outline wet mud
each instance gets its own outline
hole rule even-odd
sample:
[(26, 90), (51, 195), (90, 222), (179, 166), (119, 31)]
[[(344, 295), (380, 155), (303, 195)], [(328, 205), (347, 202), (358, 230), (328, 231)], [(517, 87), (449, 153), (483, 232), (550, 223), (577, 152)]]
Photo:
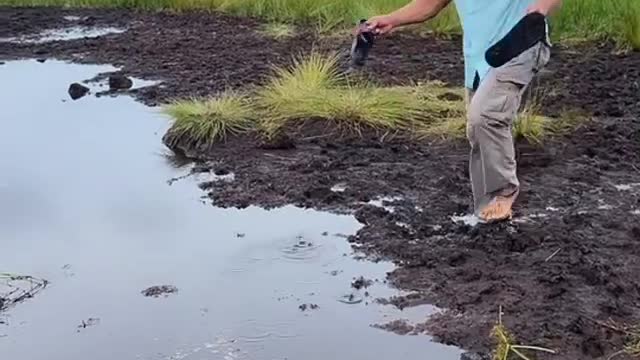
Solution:
[[(503, 321), (521, 343), (556, 349), (557, 355), (540, 354), (539, 359), (601, 359), (623, 348), (624, 334), (602, 325), (610, 321), (621, 324), (640, 324), (640, 262), (640, 226), (640, 168), (640, 52), (623, 53), (607, 43), (569, 46), (556, 45), (549, 65), (536, 84), (546, 91), (543, 113), (557, 116), (568, 110), (579, 109), (589, 117), (573, 133), (546, 141), (543, 146), (518, 142), (519, 174), (523, 188), (512, 221), (496, 225), (470, 225), (452, 216), (468, 214), (471, 206), (467, 167), (468, 146), (464, 141), (415, 143), (396, 138), (382, 143), (374, 132), (359, 138), (329, 134), (273, 148), (249, 141), (233, 141), (215, 146), (215, 151), (192, 152), (201, 168), (233, 173), (233, 181), (205, 181), (202, 186), (216, 206), (245, 208), (255, 204), (270, 209), (288, 204), (354, 214), (363, 227), (347, 240), (374, 259), (392, 260), (398, 267), (387, 276), (390, 283), (412, 294), (386, 299), (401, 310), (428, 303), (445, 310), (418, 324), (408, 325), (396, 320), (379, 326), (401, 333), (429, 333), (442, 342), (486, 355), (492, 346), (489, 332), (498, 319), (498, 307), (504, 308)], [(262, 82), (272, 64), (287, 64), (292, 55), (310, 50), (314, 35), (302, 32), (292, 39), (276, 41), (259, 34), (260, 21), (207, 14), (172, 15), (110, 11), (39, 9), (5, 9), (0, 9), (0, 36), (15, 36), (62, 25), (64, 15), (88, 16), (96, 25), (128, 27), (127, 32), (95, 38), (37, 44), (0, 43), (0, 61), (18, 57), (46, 56), (85, 62), (108, 62), (122, 67), (127, 75), (159, 80), (163, 84), (131, 92), (150, 106), (175, 98), (212, 94), (227, 87), (243, 87)], [(366, 76), (385, 85), (425, 80), (440, 80), (460, 87), (462, 80), (460, 41), (398, 34), (377, 43), (367, 60)], [(347, 49), (351, 39), (324, 40), (319, 43), (327, 49)], [(350, 294), (344, 302), (362, 302), (360, 295)]]

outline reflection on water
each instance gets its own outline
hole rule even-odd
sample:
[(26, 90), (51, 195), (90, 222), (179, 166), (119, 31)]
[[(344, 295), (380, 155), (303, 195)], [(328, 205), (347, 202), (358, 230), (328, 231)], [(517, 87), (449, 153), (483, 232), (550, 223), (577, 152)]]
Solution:
[(43, 43), (55, 41), (66, 41), (85, 38), (94, 38), (111, 34), (125, 33), (126, 29), (107, 27), (103, 28), (74, 26), (72, 27), (46, 30), (40, 33), (34, 34), (30, 34), (17, 37), (0, 38), (0, 42), (23, 43)]
[[(422, 306), (404, 312), (374, 303), (374, 299), (395, 294), (382, 281), (392, 265), (354, 260), (350, 246), (341, 234), (353, 234), (360, 226), (353, 218), (288, 207), (270, 211), (252, 207), (243, 210), (219, 209), (205, 203), (192, 176), (168, 185), (167, 180), (189, 173), (188, 165), (178, 160), (178, 168), (168, 165), (160, 139), (168, 125), (165, 117), (127, 97), (105, 98), (86, 97), (73, 102), (66, 100), (68, 85), (112, 69), (108, 67), (70, 65), (59, 62), (19, 61), (0, 66), (0, 96), (4, 105), (0, 136), (0, 260), (1, 270), (47, 278), (51, 283), (43, 292), (7, 312), (8, 324), (0, 326), (0, 353), (7, 359), (93, 360), (132, 359), (349, 359), (392, 358), (415, 359), (457, 359), (459, 350), (430, 342), (427, 336), (400, 336), (368, 326), (402, 317), (421, 321), (432, 308)], [(174, 286), (180, 290), (167, 297), (144, 297), (140, 291), (156, 285)], [(362, 276), (375, 281), (371, 286), (357, 290), (350, 285), (354, 278)], [(319, 307), (302, 311), (301, 304), (315, 304)]]

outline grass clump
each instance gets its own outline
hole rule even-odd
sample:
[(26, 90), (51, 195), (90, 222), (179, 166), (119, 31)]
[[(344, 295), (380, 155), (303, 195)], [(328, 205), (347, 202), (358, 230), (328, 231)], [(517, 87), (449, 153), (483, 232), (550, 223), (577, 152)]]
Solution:
[[(364, 128), (387, 134), (399, 134), (408, 138), (464, 138), (466, 133), (466, 116), (463, 88), (452, 89), (439, 82), (432, 82), (403, 86), (380, 87), (363, 81), (357, 81), (340, 71), (339, 58), (336, 54), (323, 55), (316, 51), (306, 56), (295, 58), (292, 66), (275, 68), (268, 82), (247, 94), (228, 92), (207, 100), (188, 100), (176, 102), (165, 107), (164, 112), (176, 119), (170, 131), (173, 145), (180, 142), (212, 144), (230, 134), (240, 134), (254, 129), (269, 138), (312, 120), (327, 121), (328, 131), (334, 127), (344, 133), (361, 134)], [(537, 115), (542, 107), (536, 97), (519, 116), (513, 128), (515, 138), (525, 138), (531, 142), (541, 142), (546, 136), (558, 134), (572, 125), (569, 121), (552, 119)]]
[(305, 59), (297, 60), (292, 67), (276, 69), (274, 78), (258, 92), (256, 100), (264, 113), (264, 125), (269, 133), (275, 132), (287, 124), (298, 120), (321, 119), (331, 121), (346, 129), (358, 132), (364, 127), (380, 130), (406, 131), (414, 129), (429, 121), (430, 116), (443, 113), (448, 107), (430, 96), (432, 90), (440, 88), (436, 86), (378, 87), (366, 83), (354, 84), (338, 69), (338, 59), (336, 55), (325, 56), (315, 53)]
[(347, 86), (342, 88), (324, 90), (311, 97), (309, 103), (317, 112), (316, 116), (346, 125), (352, 130), (359, 132), (362, 126), (378, 130), (400, 130), (409, 129), (414, 123), (422, 118), (424, 111), (418, 98), (407, 92), (386, 88), (379, 88), (371, 86)]
[(175, 120), (170, 131), (176, 139), (193, 139), (199, 143), (211, 144), (218, 140), (222, 140), (230, 135), (245, 132), (253, 128), (256, 114), (249, 100), (245, 95), (232, 91), (227, 91), (216, 97), (204, 100), (193, 99), (178, 101), (164, 107), (163, 112)]
[(344, 76), (338, 69), (338, 58), (336, 54), (323, 55), (317, 52), (313, 52), (308, 56), (295, 58), (292, 65), (288, 67), (274, 67), (274, 73), (269, 82), (258, 91), (257, 98), (259, 104), (274, 113), (287, 113), (295, 116), (295, 110), (300, 107), (295, 103), (306, 99), (320, 91), (335, 87), (344, 80)]
[(496, 343), (496, 347), (493, 353), (493, 360), (509, 360), (511, 359), (530, 360), (532, 359), (523, 353), (524, 350), (544, 352), (553, 354), (557, 353), (553, 350), (541, 347), (521, 345), (515, 345), (515, 337), (507, 330), (502, 321), (502, 307), (500, 307), (499, 319), (497, 324), (493, 328), (491, 334), (492, 337)]

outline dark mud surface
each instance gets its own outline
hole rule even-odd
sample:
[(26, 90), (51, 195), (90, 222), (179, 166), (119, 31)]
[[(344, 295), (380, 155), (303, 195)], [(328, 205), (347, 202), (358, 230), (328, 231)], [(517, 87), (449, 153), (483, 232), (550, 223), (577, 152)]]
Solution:
[[(488, 335), (498, 316), (499, 305), (504, 308), (503, 320), (521, 343), (556, 349), (558, 356), (540, 355), (540, 359), (602, 359), (622, 348), (625, 335), (602, 325), (609, 320), (623, 324), (640, 323), (640, 228), (638, 224), (640, 213), (640, 53), (616, 53), (610, 44), (570, 47), (557, 46), (540, 84), (547, 92), (545, 112), (555, 116), (566, 109), (580, 109), (594, 116), (570, 135), (550, 140), (542, 147), (519, 144), (519, 173), (523, 187), (513, 221), (493, 226), (471, 226), (451, 218), (469, 212), (470, 192), (467, 170), (467, 143), (409, 143), (399, 140), (380, 143), (374, 134), (361, 139), (333, 135), (329, 126), (323, 135), (296, 142), (285, 150), (265, 149), (249, 142), (231, 142), (217, 146), (213, 152), (197, 154), (203, 167), (234, 174), (234, 181), (211, 182), (204, 185), (215, 205), (241, 207), (260, 205), (268, 208), (288, 204), (353, 213), (364, 226), (350, 241), (376, 258), (392, 259), (399, 267), (389, 275), (390, 283), (413, 294), (387, 300), (401, 308), (429, 303), (448, 310), (418, 325), (389, 324), (386, 328), (402, 333), (428, 332), (443, 342), (486, 354), (492, 344)], [(127, 26), (128, 32), (96, 38), (41, 44), (0, 44), (0, 60), (22, 57), (53, 57), (88, 62), (103, 62), (121, 66), (126, 75), (164, 81), (161, 86), (136, 90), (141, 101), (152, 105), (178, 97), (210, 94), (225, 88), (260, 83), (271, 64), (286, 64), (292, 54), (310, 50), (312, 35), (301, 34), (287, 41), (274, 41), (256, 33), (260, 22), (205, 14), (176, 15), (105, 11), (17, 10), (0, 8), (0, 36), (11, 36), (63, 25), (62, 15), (90, 16), (89, 21), (106, 26)], [(463, 78), (459, 40), (432, 39), (400, 34), (379, 43), (366, 67), (369, 76), (385, 84), (437, 79), (459, 87)], [(324, 41), (324, 48), (342, 48), (351, 39)]]

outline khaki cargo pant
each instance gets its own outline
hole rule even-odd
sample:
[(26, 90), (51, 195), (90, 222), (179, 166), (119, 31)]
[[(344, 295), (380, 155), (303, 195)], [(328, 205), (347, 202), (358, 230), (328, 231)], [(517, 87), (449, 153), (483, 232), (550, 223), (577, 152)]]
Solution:
[(518, 113), (524, 92), (537, 72), (541, 70), (548, 62), (550, 57), (550, 49), (545, 43), (540, 42), (499, 68), (493, 68), (482, 81), (475, 93), (468, 88), (466, 93), (467, 115), (467, 136), (471, 146), (469, 169), (471, 180), (474, 203), (474, 212), (476, 216), (482, 208), (488, 204), (492, 197), (520, 185), (516, 173), (515, 151), (512, 135), (512, 125)]

